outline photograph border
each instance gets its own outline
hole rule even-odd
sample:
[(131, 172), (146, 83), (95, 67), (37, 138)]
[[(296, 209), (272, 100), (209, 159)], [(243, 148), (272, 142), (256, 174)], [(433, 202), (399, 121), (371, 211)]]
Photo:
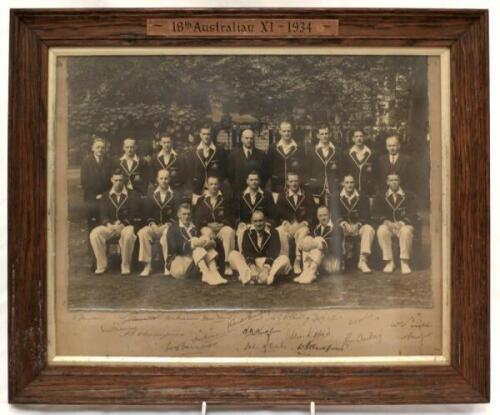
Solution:
[[(450, 265), (449, 258), (450, 252), (449, 235), (450, 202), (449, 198), (450, 184), (449, 148), (450, 144), (450, 70), (449, 52), (448, 48), (418, 48), (402, 47), (382, 48), (372, 47), (368, 48), (292, 47), (258, 49), (248, 48), (223, 47), (178, 49), (172, 48), (50, 48), (49, 53), (48, 150), (48, 253), (48, 347), (48, 363), (53, 364), (99, 364), (198, 365), (313, 365), (392, 364), (436, 364), (445, 365), (449, 363), (450, 339)], [(440, 97), (440, 153), (443, 158), (437, 166), (441, 171), (441, 198), (434, 210), (441, 208), (442, 226), (440, 231), (442, 235), (440, 259), (441, 265), (441, 334), (441, 355), (435, 355), (324, 357), (184, 357), (92, 356), (57, 355), (56, 343), (56, 268), (56, 225), (57, 215), (49, 212), (57, 212), (55, 179), (58, 175), (56, 165), (56, 105), (57, 85), (56, 62), (58, 57), (115, 56), (178, 56), (176, 55), (207, 56), (227, 55), (248, 56), (263, 55), (286, 56), (314, 55), (319, 56), (430, 56), (439, 58), (440, 74), (440, 82), (438, 93)], [(148, 311), (137, 310), (138, 316), (147, 315)], [(213, 311), (206, 309), (189, 309), (185, 311)], [(247, 309), (233, 309), (227, 311), (247, 311)], [(184, 310), (165, 310), (178, 312)], [(290, 49), (296, 49), (292, 54)]]
[[(489, 214), (488, 13), (483, 10), (401, 10), (337, 9), (207, 10), (94, 10), (12, 10), (11, 17), (9, 116), (9, 401), (19, 403), (100, 403), (192, 405), (196, 400), (232, 406), (295, 405), (313, 400), (318, 404), (361, 404), (455, 402), (486, 402), (489, 398)], [(389, 47), (404, 46), (449, 48), (451, 93), (450, 193), (451, 273), (451, 344), (449, 365), (440, 366), (321, 366), (213, 367), (79, 366), (49, 366), (47, 343), (47, 247), (48, 212), (47, 169), (48, 56), (50, 47), (197, 46), (310, 46)], [(218, 38), (152, 38), (145, 34), (145, 19), (152, 17), (214, 17), (339, 18), (341, 35), (328, 39), (294, 38), (252, 39)]]

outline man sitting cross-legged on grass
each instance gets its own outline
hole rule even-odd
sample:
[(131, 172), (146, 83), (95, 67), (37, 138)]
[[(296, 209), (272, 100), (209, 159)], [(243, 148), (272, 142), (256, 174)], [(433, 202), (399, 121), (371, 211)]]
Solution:
[(301, 243), (301, 247), (303, 254), (304, 270), (299, 276), (294, 279), (295, 283), (308, 284), (316, 279), (320, 269), (328, 274), (340, 271), (342, 263), (342, 229), (333, 223), (328, 207), (320, 206), (317, 210), (317, 218), (319, 223), (312, 231), (312, 236), (306, 236)]
[(167, 238), (170, 269), (171, 275), (177, 279), (184, 278), (194, 266), (198, 268), (202, 275), (202, 281), (210, 285), (220, 285), (228, 282), (220, 274), (217, 269), (216, 263), (217, 253), (215, 249), (216, 244), (211, 230), (207, 228), (202, 235), (191, 220), (192, 213), (191, 207), (188, 203), (184, 203), (179, 206), (177, 214), (178, 220), (169, 227), (167, 234)]
[(251, 225), (244, 233), (242, 240), (242, 253), (233, 250), (229, 256), (229, 263), (233, 270), (238, 271), (240, 280), (243, 284), (256, 282), (262, 284), (266, 284), (271, 285), (277, 275), (290, 273), (291, 269), (290, 259), (284, 255), (280, 255), (280, 238), (277, 231), (268, 224), (266, 224), (265, 216), (262, 211), (257, 210), (252, 214), (251, 221)]

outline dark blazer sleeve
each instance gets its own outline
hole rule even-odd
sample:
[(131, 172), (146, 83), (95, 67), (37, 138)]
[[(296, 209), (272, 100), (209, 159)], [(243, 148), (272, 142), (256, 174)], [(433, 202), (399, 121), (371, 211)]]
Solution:
[(268, 265), (272, 266), (273, 263), (275, 259), (279, 256), (281, 248), (280, 241), (280, 239), (278, 233), (275, 229), (272, 229), (268, 248), (267, 255), (265, 262)]
[(109, 205), (110, 203), (108, 199), (108, 193), (105, 193), (101, 199), (99, 201), (99, 208), (101, 221), (102, 225), (106, 225), (113, 222), (113, 218), (111, 216), (110, 207)]
[(89, 159), (85, 158), (82, 163), (81, 167), (80, 176), (80, 180), (82, 188), (84, 192), (85, 195), (87, 191), (89, 186), (89, 171), (88, 160)]
[(361, 196), (359, 203), (360, 203), (359, 210), (359, 220), (361, 224), (362, 225), (371, 223), (370, 211), (370, 207), (368, 198), (364, 196)]
[(254, 264), (255, 262), (256, 256), (250, 241), (249, 235), (249, 231), (245, 230), (243, 237), (242, 246), (242, 252), (245, 259), (248, 264)]
[(168, 249), (169, 263), (177, 256), (182, 254), (182, 244), (180, 236), (177, 231), (177, 226), (173, 226), (168, 229), (167, 234), (167, 243)]
[(407, 192), (406, 210), (405, 213), (406, 213), (403, 218), (402, 221), (409, 225), (415, 225), (417, 221), (418, 218), (417, 213), (417, 200), (414, 194), (410, 192)]
[(384, 221), (388, 219), (386, 216), (384, 206), (385, 202), (385, 198), (383, 193), (379, 193), (375, 198), (374, 201), (373, 218), (375, 223), (378, 225), (382, 224)]
[(232, 227), (234, 226), (234, 211), (233, 198), (229, 197), (229, 195), (224, 195), (224, 203), (223, 201), (224, 209), (224, 217), (222, 221), (223, 224)]
[(305, 195), (305, 201), (307, 208), (306, 206), (307, 217), (306, 221), (310, 227), (314, 225), (316, 221), (316, 204), (314, 200), (314, 198), (311, 193), (307, 192)]

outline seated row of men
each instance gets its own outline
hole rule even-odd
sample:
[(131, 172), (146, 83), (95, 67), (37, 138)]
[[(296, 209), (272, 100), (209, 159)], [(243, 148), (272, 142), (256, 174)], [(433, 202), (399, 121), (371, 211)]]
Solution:
[[(121, 170), (116, 170), (111, 177), (111, 189), (99, 199), (101, 224), (90, 231), (90, 241), (96, 260), (96, 275), (107, 271), (107, 242), (113, 238), (119, 239), (122, 274), (131, 274), (130, 265), (135, 243), (139, 239), (139, 261), (145, 264), (140, 276), (148, 276), (152, 271), (152, 244), (159, 240), (165, 263), (164, 274), (178, 278), (183, 277), (193, 265), (200, 271), (204, 282), (214, 285), (228, 282), (223, 276), (230, 276), (237, 270), (241, 282), (272, 283), (276, 275), (294, 272), (296, 283), (311, 283), (321, 270), (331, 273), (343, 269), (344, 237), (360, 237), (360, 249), (358, 267), (362, 272), (369, 273), (368, 259), (376, 233), (385, 263), (384, 272), (393, 272), (395, 268), (392, 244), (393, 236), (399, 239), (402, 274), (411, 273), (409, 264), (416, 215), (414, 196), (401, 188), (398, 174), (390, 173), (387, 177), (387, 189), (375, 198), (371, 215), (369, 200), (356, 189), (354, 176), (347, 174), (342, 181), (342, 190), (331, 197), (327, 206), (317, 205), (312, 194), (301, 186), (299, 174), (288, 171), (286, 189), (280, 193), (275, 204), (271, 194), (261, 188), (259, 174), (252, 171), (247, 177), (247, 187), (232, 201), (221, 192), (220, 178), (208, 175), (205, 194), (198, 198), (194, 206), (182, 200), (182, 196), (170, 186), (171, 176), (167, 169), (157, 171), (157, 188), (143, 200), (136, 191), (129, 191), (125, 184), (126, 178)], [(216, 265), (216, 258), (223, 258), (221, 270)], [(293, 267), (289, 260), (294, 257)]]
[(403, 186), (409, 190), (413, 187), (410, 183), (415, 171), (408, 156), (400, 153), (399, 137), (393, 135), (386, 138), (387, 154), (378, 156), (366, 145), (363, 130), (354, 131), (352, 137), (353, 146), (345, 152), (337, 149), (331, 140), (329, 128), (321, 125), (317, 131), (317, 144), (312, 150), (292, 139), (292, 128), (289, 122), (283, 121), (279, 127), (280, 140), (269, 148), (267, 153), (255, 147), (255, 133), (249, 128), (241, 133), (241, 146), (232, 150), (230, 154), (214, 142), (210, 126), (202, 127), (199, 132), (200, 144), (188, 151), (176, 152), (171, 137), (165, 134), (160, 139), (161, 150), (148, 161), (137, 154), (135, 139), (128, 138), (123, 141), (123, 155), (114, 161), (109, 158), (105, 151), (106, 146), (104, 140), (95, 138), (91, 153), (83, 162), (81, 169), (81, 180), (85, 200), (96, 209), (96, 197), (109, 189), (109, 175), (118, 168), (125, 174), (126, 187), (130, 190), (135, 190), (145, 197), (150, 186), (154, 186), (158, 170), (167, 169), (170, 173), (170, 185), (175, 190), (188, 189), (195, 199), (203, 194), (208, 176), (216, 176), (236, 193), (245, 189), (247, 176), (252, 170), (258, 173), (262, 188), (270, 190), (276, 202), (278, 196), (286, 186), (288, 170), (299, 173), (305, 186), (317, 200), (324, 202), (328, 195), (340, 191), (342, 179), (348, 173), (354, 178), (357, 190), (370, 197), (386, 188), (387, 173), (398, 173)]

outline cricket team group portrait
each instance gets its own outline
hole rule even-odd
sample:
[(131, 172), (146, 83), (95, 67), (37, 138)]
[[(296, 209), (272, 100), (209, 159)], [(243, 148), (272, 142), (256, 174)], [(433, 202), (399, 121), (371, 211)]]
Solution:
[[(275, 84), (266, 86), (267, 70), (277, 70), (290, 56), (170, 57), (170, 62), (177, 60), (175, 77), (170, 73), (169, 98), (155, 91), (165, 84), (144, 79), (142, 85), (130, 71), (127, 79), (121, 79), (121, 97), (117, 97), (118, 75), (101, 68), (101, 78), (94, 74), (95, 91), (89, 90), (89, 67), (105, 66), (96, 58), (68, 58), (68, 130), (75, 133), (68, 146), (69, 265), (74, 271), (70, 276), (69, 302), (78, 308), (96, 304), (152, 304), (147, 298), (154, 297), (153, 307), (162, 308), (171, 299), (179, 308), (189, 296), (195, 305), (197, 295), (204, 297), (200, 304), (224, 306), (244, 303), (251, 308), (308, 304), (307, 285), (318, 306), (376, 304), (430, 305), (429, 172), (430, 169), (427, 64), (424, 58), (385, 57), (386, 72), (348, 80), (334, 92), (325, 89), (328, 80), (319, 80), (319, 71), (331, 71), (336, 63), (348, 78), (353, 65), (370, 72), (370, 57), (293, 57)], [(294, 77), (316, 71), (308, 81), (314, 88), (306, 93), (296, 86)], [(209, 65), (218, 69), (202, 86), (189, 86)], [(125, 61), (132, 58), (98, 58), (108, 64), (126, 68)], [(169, 108), (145, 102), (152, 99), (148, 94), (171, 101)], [(275, 300), (264, 292), (272, 286), (285, 290)], [(261, 287), (253, 300), (245, 294), (248, 286)], [(134, 65), (148, 59), (162, 65), (160, 57), (137, 58)], [(291, 90), (274, 99), (273, 87)], [(126, 108), (112, 108), (116, 99), (124, 99)], [(131, 113), (132, 96), (142, 114)], [(380, 76), (377, 85), (368, 76)], [(87, 79), (85, 89), (77, 78)], [(343, 93), (361, 94), (356, 99)], [(202, 287), (219, 287), (206, 292)], [(235, 81), (241, 90), (232, 90)], [(318, 65), (309, 70), (307, 63)], [(322, 297), (334, 296), (323, 303)], [(165, 298), (160, 293), (171, 290)]]

